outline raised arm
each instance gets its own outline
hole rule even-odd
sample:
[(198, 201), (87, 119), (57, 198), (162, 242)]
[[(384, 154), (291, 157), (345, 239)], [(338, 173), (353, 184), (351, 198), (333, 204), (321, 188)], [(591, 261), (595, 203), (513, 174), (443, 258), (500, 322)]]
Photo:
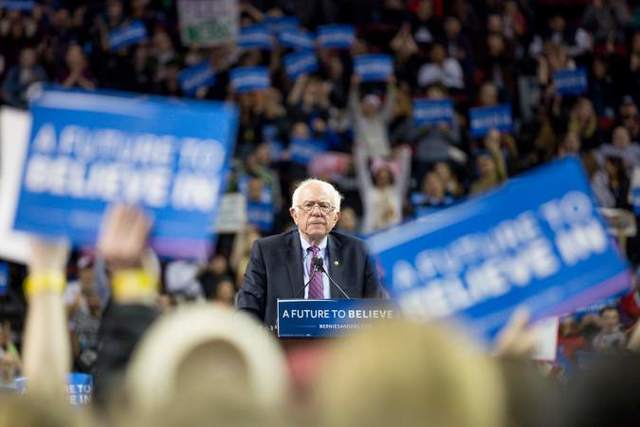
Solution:
[(23, 364), (25, 376), (28, 380), (29, 393), (43, 395), (49, 398), (64, 398), (66, 381), (71, 365), (71, 352), (63, 297), (63, 293), (66, 282), (65, 271), (69, 248), (68, 243), (64, 241), (50, 241), (34, 238), (31, 242), (31, 254), (29, 262), (29, 274), (24, 285), (25, 294), (28, 301), (28, 306), (24, 339)]

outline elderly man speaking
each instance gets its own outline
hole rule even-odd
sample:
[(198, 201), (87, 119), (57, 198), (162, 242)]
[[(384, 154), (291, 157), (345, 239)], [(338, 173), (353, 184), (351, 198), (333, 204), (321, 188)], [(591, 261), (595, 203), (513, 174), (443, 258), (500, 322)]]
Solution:
[[(237, 307), (255, 315), (266, 325), (272, 327), (277, 323), (277, 299), (305, 298), (310, 299), (345, 298), (374, 298), (380, 296), (380, 289), (374, 266), (368, 256), (364, 242), (356, 238), (332, 231), (340, 216), (341, 195), (331, 184), (317, 179), (309, 179), (302, 182), (294, 192), (290, 213), (298, 228), (279, 235), (267, 237), (256, 241), (252, 249), (250, 260), (246, 270), (244, 283), (238, 294)], [(324, 272), (313, 274), (313, 269), (320, 261), (336, 284), (332, 283)]]

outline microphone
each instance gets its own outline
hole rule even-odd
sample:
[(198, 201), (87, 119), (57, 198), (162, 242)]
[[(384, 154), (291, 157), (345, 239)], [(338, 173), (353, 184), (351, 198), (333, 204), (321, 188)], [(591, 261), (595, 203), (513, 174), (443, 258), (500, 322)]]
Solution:
[(314, 258), (313, 258), (312, 262), (314, 263), (314, 269), (323, 273), (326, 274), (329, 279), (330, 283), (334, 285), (342, 294), (347, 299), (351, 299), (347, 293), (344, 290), (331, 276), (324, 268), (323, 263), (323, 259), (318, 257)]
[(312, 271), (311, 275), (308, 281), (298, 292), (295, 296), (296, 299), (300, 297), (304, 292), (305, 290), (310, 284), (317, 272), (321, 270), (318, 269), (318, 261), (321, 269), (322, 267), (322, 259), (318, 257), (313, 257), (311, 261)]

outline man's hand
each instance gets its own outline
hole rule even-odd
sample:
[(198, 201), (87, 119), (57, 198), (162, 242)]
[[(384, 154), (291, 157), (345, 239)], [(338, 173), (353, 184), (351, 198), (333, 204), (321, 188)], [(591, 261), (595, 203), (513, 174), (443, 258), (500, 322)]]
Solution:
[(148, 234), (151, 227), (151, 222), (142, 211), (135, 207), (123, 205), (116, 205), (107, 210), (101, 230), (97, 246), (97, 250), (105, 259), (112, 270), (123, 269), (140, 268), (146, 247)]

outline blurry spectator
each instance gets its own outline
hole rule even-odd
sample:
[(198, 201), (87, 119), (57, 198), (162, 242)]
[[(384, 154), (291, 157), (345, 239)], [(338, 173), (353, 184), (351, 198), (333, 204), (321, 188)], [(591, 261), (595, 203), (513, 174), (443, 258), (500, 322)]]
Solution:
[(199, 267), (197, 263), (185, 260), (173, 260), (166, 265), (164, 273), (164, 287), (167, 294), (172, 298), (178, 302), (189, 301), (193, 301), (202, 297), (203, 293), (202, 287), (197, 277)]
[(619, 97), (618, 88), (614, 81), (612, 74), (609, 69), (608, 61), (600, 56), (593, 59), (591, 79), (589, 81), (589, 98), (593, 101), (596, 114), (600, 117), (605, 117), (611, 120), (615, 115), (615, 110)]
[(129, 397), (135, 407), (143, 414), (152, 414), (179, 398), (203, 396), (208, 393), (212, 396), (227, 394), (233, 396), (238, 393), (250, 402), (255, 401), (267, 408), (275, 408), (284, 403), (288, 386), (285, 363), (280, 346), (266, 330), (247, 315), (226, 308), (197, 305), (179, 310), (164, 316), (150, 328), (143, 338), (128, 368), (126, 376), (127, 388), (131, 393)]
[(163, 76), (157, 81), (157, 93), (166, 96), (180, 97), (183, 96), (182, 88), (178, 80), (178, 74), (180, 70), (179, 63), (175, 60), (174, 60), (167, 63), (162, 66), (162, 73), (155, 74)]
[(603, 43), (611, 43), (619, 41), (624, 37), (624, 28), (630, 19), (627, 7), (623, 0), (592, 0), (591, 4), (587, 7), (582, 18), (582, 21), (586, 29), (592, 33), (596, 42)]
[(542, 54), (545, 43), (552, 43), (564, 46), (570, 56), (575, 57), (586, 53), (592, 49), (592, 39), (590, 34), (583, 28), (573, 29), (567, 26), (565, 17), (560, 14), (555, 13), (547, 20), (547, 27), (539, 34), (534, 34), (532, 42), (529, 47), (529, 53), (534, 59)]
[(464, 190), (461, 184), (458, 179), (452, 171), (448, 163), (444, 162), (439, 162), (434, 165), (434, 171), (440, 178), (442, 182), (447, 193), (454, 197), (458, 197), (463, 194)]
[(5, 28), (0, 39), (0, 51), (5, 59), (8, 68), (18, 63), (23, 50), (34, 45), (34, 40), (27, 34), (23, 19), (18, 11), (14, 11), (8, 13), (3, 21)]
[(604, 160), (604, 170), (607, 176), (607, 182), (609, 190), (613, 196), (615, 201), (614, 207), (624, 209), (629, 209), (628, 195), (630, 187), (630, 180), (623, 162), (623, 158), (616, 156), (607, 156)]
[(69, 282), (63, 294), (69, 320), (69, 328), (71, 335), (72, 355), (75, 368), (83, 372), (89, 372), (96, 359), (98, 347), (98, 332), (100, 325), (102, 303), (98, 295), (96, 288), (93, 257), (89, 255), (82, 255), (77, 262), (78, 274), (78, 280)]
[(461, 65), (457, 59), (447, 56), (447, 52), (442, 44), (437, 43), (432, 46), (430, 53), (430, 62), (422, 66), (418, 73), (418, 83), (424, 87), (434, 84), (440, 84), (452, 90), (464, 90), (464, 77)]
[(457, 60), (462, 68), (464, 76), (465, 87), (469, 88), (473, 78), (474, 66), (474, 54), (471, 42), (466, 34), (462, 30), (462, 26), (459, 19), (454, 16), (450, 16), (446, 19), (444, 28), (445, 32), (444, 44), (447, 50), (448, 56)]
[(20, 355), (13, 341), (11, 325), (9, 321), (5, 320), (0, 326), (0, 385), (11, 385), (20, 372), (21, 366), (21, 360)]
[(364, 210), (362, 224), (362, 231), (365, 235), (375, 231), (384, 229), (401, 222), (404, 202), (408, 188), (410, 171), (410, 149), (406, 147), (400, 147), (395, 161), (376, 159), (372, 161), (371, 170), (367, 165), (367, 157), (363, 147), (359, 145), (354, 149), (354, 159), (360, 195)]
[(29, 87), (34, 83), (43, 82), (47, 79), (45, 71), (41, 66), (37, 64), (37, 58), (35, 50), (31, 48), (26, 48), (21, 51), (19, 64), (9, 70), (2, 86), (4, 100), (9, 105), (20, 108), (25, 108), (27, 105), (27, 96)]
[(411, 18), (411, 28), (413, 33), (413, 37), (423, 51), (433, 43), (441, 38), (442, 32), (442, 25), (440, 20), (435, 14), (433, 0), (417, 0), (409, 7), (412, 13)]
[(197, 279), (200, 284), (203, 293), (206, 300), (211, 301), (219, 302), (224, 305), (233, 306), (236, 289), (234, 282), (230, 277), (231, 272), (229, 267), (229, 263), (226, 257), (222, 255), (216, 255), (210, 261), (197, 275)]
[[(479, 352), (453, 331), (447, 329), (405, 320), (392, 320), (363, 331), (340, 342), (324, 365), (323, 374), (318, 376), (320, 384), (317, 390), (317, 415), (326, 427), (374, 427), (431, 425), (465, 427), (494, 427), (506, 425), (505, 396), (501, 375), (494, 361)], [(336, 386), (336, 378), (340, 378), (340, 386)], [(401, 353), (395, 350), (403, 347)]]
[(499, 101), (498, 87), (491, 81), (488, 81), (483, 83), (480, 87), (478, 95), (478, 106), (485, 107), (498, 105)]
[(578, 135), (574, 132), (567, 132), (564, 137), (563, 137), (558, 149), (558, 156), (561, 157), (573, 155), (575, 156), (580, 154), (581, 147), (580, 142)]
[(371, 93), (365, 95), (361, 98), (359, 86), (360, 78), (354, 75), (351, 85), (350, 94), (350, 109), (354, 123), (354, 140), (356, 144), (360, 144), (364, 150), (364, 156), (369, 157), (387, 157), (391, 152), (388, 131), (387, 127), (391, 118), (396, 101), (395, 90), (396, 92), (392, 76), (387, 83), (387, 90), (384, 104), (379, 95)]
[(96, 86), (93, 77), (82, 48), (78, 44), (73, 44), (68, 47), (66, 54), (66, 70), (59, 78), (59, 82), (65, 87), (78, 87), (87, 90), (93, 90)]
[(640, 102), (640, 30), (636, 30), (631, 39), (629, 56), (624, 73), (622, 77), (625, 83), (624, 87), (629, 93), (633, 94), (632, 100), (636, 103)]
[(506, 180), (508, 176), (512, 173), (515, 168), (515, 163), (518, 154), (514, 139), (509, 134), (500, 132), (492, 128), (485, 136), (483, 140), (483, 148), (489, 152), (494, 159), (497, 168), (498, 178), (502, 181)]
[(591, 101), (587, 98), (582, 97), (577, 100), (572, 109), (569, 117), (568, 130), (579, 135), (581, 142), (581, 147), (588, 150), (597, 147), (602, 143), (600, 135), (597, 118)]
[(603, 157), (618, 157), (623, 160), (627, 171), (631, 171), (635, 167), (640, 165), (640, 145), (636, 142), (632, 142), (630, 136), (628, 129), (623, 126), (618, 126), (613, 131), (611, 144), (603, 144), (599, 150), (599, 154)]
[(167, 80), (168, 76), (167, 74), (171, 72), (169, 69), (171, 66), (179, 64), (179, 58), (174, 48), (172, 40), (167, 32), (160, 30), (153, 35), (151, 47), (151, 57), (153, 60), (154, 74), (154, 81), (158, 83)]
[(242, 284), (246, 268), (248, 264), (250, 254), (254, 241), (261, 237), (261, 236), (257, 229), (251, 225), (247, 225), (244, 229), (235, 235), (232, 251), (229, 262), (232, 269), (236, 272), (235, 283), (239, 286)]
[(411, 28), (409, 24), (404, 24), (391, 41), (390, 46), (395, 55), (395, 73), (398, 81), (407, 83), (411, 87), (416, 87), (417, 83), (417, 74), (420, 64), (420, 60), (418, 56), (419, 49), (411, 33)]
[(560, 321), (558, 335), (558, 351), (570, 362), (577, 365), (576, 352), (586, 350), (588, 346), (588, 344), (584, 338), (580, 333), (576, 320), (574, 316), (565, 316)]
[(313, 118), (321, 118), (328, 119), (330, 102), (329, 101), (327, 88), (319, 78), (315, 76), (301, 75), (296, 81), (293, 88), (289, 94), (287, 99), (287, 103), (289, 107), (289, 116), (291, 120), (303, 121), (310, 125)]
[(349, 234), (355, 235), (359, 235), (359, 229), (358, 218), (353, 208), (342, 206), (341, 209), (341, 213), (340, 218), (336, 226), (336, 229), (342, 232)]
[(636, 142), (640, 141), (640, 116), (637, 105), (634, 101), (632, 97), (627, 95), (623, 97), (622, 103), (619, 108), (621, 124), (628, 130), (632, 141)]
[[(428, 124), (417, 126), (411, 117), (394, 132), (393, 140), (404, 141), (412, 144), (415, 148), (415, 154), (414, 158), (415, 168), (413, 175), (416, 180), (420, 181), (426, 172), (437, 161), (452, 161), (463, 164), (467, 161), (467, 155), (461, 148), (462, 142), (459, 118), (455, 113), (450, 124), (442, 123), (436, 125)], [(428, 88), (426, 98), (432, 100), (447, 99), (446, 90), (441, 86), (435, 85)]]
[(417, 215), (420, 216), (423, 214), (428, 213), (436, 209), (447, 207), (454, 203), (454, 198), (446, 192), (443, 182), (437, 173), (432, 171), (427, 173), (423, 178), (421, 192), (412, 194), (411, 199), (412, 203)]
[(600, 312), (600, 322), (601, 330), (594, 338), (592, 343), (594, 350), (601, 352), (606, 352), (620, 350), (624, 348), (626, 343), (626, 336), (621, 329), (621, 327), (618, 310), (614, 307), (605, 307)]
[(512, 101), (516, 101), (516, 78), (514, 74), (513, 64), (514, 60), (513, 55), (503, 35), (492, 33), (487, 36), (485, 51), (481, 64), (481, 69), (485, 78), (492, 81), (503, 94), (505, 99)]
[(591, 188), (595, 195), (597, 204), (601, 207), (606, 207), (611, 208), (615, 207), (616, 201), (609, 187), (609, 178), (607, 173), (600, 168), (595, 151), (591, 151), (582, 155), (582, 162), (591, 186)]
[(499, 185), (503, 180), (495, 159), (489, 152), (483, 151), (476, 156), (476, 169), (478, 177), (471, 183), (470, 190), (471, 195), (485, 192)]

